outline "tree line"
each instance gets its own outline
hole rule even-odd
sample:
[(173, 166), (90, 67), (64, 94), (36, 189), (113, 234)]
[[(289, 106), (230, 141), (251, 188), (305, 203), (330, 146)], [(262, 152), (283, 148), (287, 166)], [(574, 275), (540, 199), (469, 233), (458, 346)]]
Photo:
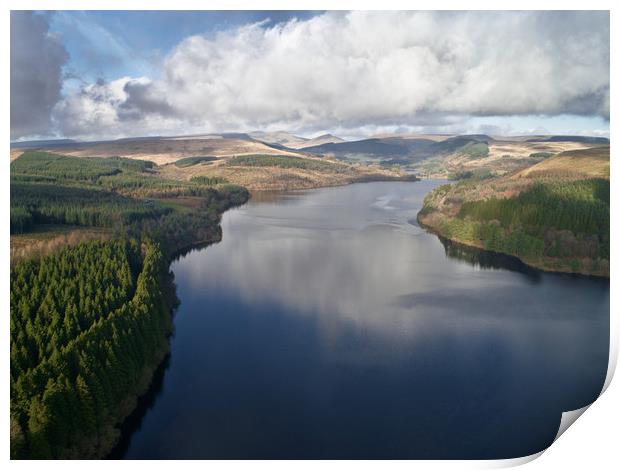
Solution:
[[(210, 187), (226, 182), (216, 177), (193, 178), (189, 181), (164, 178), (156, 172), (154, 164), (148, 161), (118, 157), (97, 158), (65, 156), (36, 151), (27, 151), (11, 163), (11, 183), (51, 183), (71, 187), (95, 189), (101, 189), (123, 195), (141, 198), (152, 197), (203, 196)], [(187, 161), (193, 164), (206, 160), (211, 162), (216, 157), (190, 157), (181, 160), (181, 166), (186, 166)]]
[(10, 189), (11, 196), (10, 219), (11, 233), (24, 233), (30, 231), (35, 224), (61, 224), (100, 227), (112, 227), (121, 224), (126, 225), (141, 219), (159, 217), (172, 209), (152, 201), (144, 201), (93, 188), (43, 183), (30, 183), (12, 182)]
[(11, 173), (24, 177), (35, 176), (60, 180), (73, 180), (95, 182), (102, 176), (119, 174), (123, 171), (136, 172), (142, 172), (153, 167), (153, 162), (118, 157), (98, 158), (81, 158), (59, 155), (38, 151), (26, 151), (18, 158), (11, 162)]

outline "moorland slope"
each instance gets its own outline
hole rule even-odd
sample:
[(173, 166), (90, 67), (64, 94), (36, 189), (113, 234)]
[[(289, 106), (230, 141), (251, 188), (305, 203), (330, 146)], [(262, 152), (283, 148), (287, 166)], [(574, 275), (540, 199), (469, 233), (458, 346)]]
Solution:
[(455, 184), (442, 186), (427, 195), (418, 217), (420, 224), (440, 235), (458, 243), (516, 256), (529, 265), (545, 270), (609, 277), (610, 214), (609, 209), (609, 146), (560, 153), (527, 168), (499, 177), (470, 177)]

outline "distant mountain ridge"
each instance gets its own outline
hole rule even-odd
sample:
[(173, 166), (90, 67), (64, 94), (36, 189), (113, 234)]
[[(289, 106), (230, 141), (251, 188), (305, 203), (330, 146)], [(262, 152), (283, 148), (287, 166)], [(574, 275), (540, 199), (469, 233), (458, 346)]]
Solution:
[(122, 156), (150, 160), (158, 164), (170, 163), (182, 158), (209, 155), (220, 157), (239, 155), (288, 155), (304, 157), (327, 157), (345, 161), (378, 164), (385, 166), (395, 165), (406, 166), (428, 176), (440, 177), (466, 171), (490, 171), (496, 174), (529, 166), (534, 163), (532, 156), (552, 155), (564, 151), (609, 144), (609, 139), (603, 137), (558, 135), (543, 135), (508, 137), (492, 136), (484, 134), (443, 135), (435, 134), (391, 134), (349, 141), (328, 133), (309, 138), (282, 131), (270, 132), (254, 131), (249, 133), (239, 132), (214, 133), (176, 136), (133, 137), (107, 141), (86, 142), (69, 139), (43, 140), (11, 143), (11, 159), (17, 158), (23, 149), (37, 149), (77, 156)]
[(268, 144), (273, 144), (286, 147), (293, 149), (305, 143), (308, 139), (300, 137), (288, 132), (282, 131), (270, 132), (258, 131), (254, 131), (247, 134), (253, 139)]
[(605, 137), (581, 136), (559, 135), (554, 135), (552, 136), (544, 136), (532, 138), (527, 140), (529, 142), (575, 142), (591, 144), (607, 144), (611, 141)]
[(440, 140), (433, 140), (426, 138), (417, 138), (409, 136), (391, 136), (383, 138), (378, 137), (354, 141), (332, 142), (319, 145), (304, 147), (304, 151), (316, 154), (323, 154), (333, 156), (337, 158), (357, 158), (386, 160), (395, 163), (413, 163), (433, 156), (449, 154), (469, 145), (482, 142), (487, 143), (494, 140), (488, 135), (463, 135), (461, 136), (448, 136)]
[(341, 138), (328, 133), (326, 133), (310, 139), (306, 140), (303, 144), (296, 147), (298, 149), (304, 149), (308, 147), (312, 147), (332, 143), (340, 143), (347, 142)]
[(41, 140), (23, 141), (11, 142), (9, 147), (17, 149), (23, 148), (24, 149), (35, 148), (43, 146), (49, 146), (64, 145), (74, 143), (77, 141), (70, 139), (50, 139), (48, 140)]
[(255, 131), (248, 134), (251, 138), (262, 142), (268, 144), (283, 146), (288, 148), (297, 150), (308, 147), (316, 146), (328, 143), (333, 143), (344, 142), (344, 139), (327, 133), (311, 138), (302, 137), (285, 131), (267, 132), (259, 131)]

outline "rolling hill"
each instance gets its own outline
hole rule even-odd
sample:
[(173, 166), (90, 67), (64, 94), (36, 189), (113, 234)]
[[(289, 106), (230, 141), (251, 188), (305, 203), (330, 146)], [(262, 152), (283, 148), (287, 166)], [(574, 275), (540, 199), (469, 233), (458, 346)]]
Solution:
[(544, 270), (576, 273), (609, 277), (609, 207), (609, 146), (590, 148), (562, 152), (521, 170), (500, 177), (470, 178), (455, 184), (442, 186), (427, 195), (418, 217), (420, 224), (443, 237), (459, 243), (515, 256), (527, 264)]
[(280, 146), (294, 149), (304, 145), (309, 139), (297, 136), (288, 132), (282, 131), (271, 132), (255, 131), (248, 134), (252, 139), (266, 144)]
[(311, 138), (301, 137), (284, 131), (270, 132), (255, 131), (247, 134), (252, 138), (263, 143), (281, 148), (286, 148), (296, 150), (304, 149), (308, 147), (312, 147), (330, 143), (346, 142), (344, 140), (331, 134), (324, 134)]
[(303, 151), (347, 161), (355, 161), (379, 163), (385, 166), (396, 165), (408, 167), (415, 170), (422, 175), (430, 177), (448, 177), (458, 173), (467, 171), (488, 172), (499, 175), (527, 167), (537, 162), (532, 155), (553, 154), (568, 150), (577, 150), (597, 145), (607, 145), (609, 140), (602, 138), (590, 138), (578, 136), (538, 136), (534, 138), (513, 137), (494, 137), (482, 134), (464, 135), (425, 135), (399, 134), (375, 137), (356, 141), (330, 142), (318, 145), (308, 145), (303, 147)]
[[(357, 181), (405, 179), (411, 180), (412, 176), (399, 171), (384, 168), (374, 165), (356, 165), (316, 156), (280, 145), (258, 141), (249, 134), (237, 133), (227, 133), (172, 137), (160, 137), (128, 139), (100, 142), (66, 142), (40, 145), (35, 149), (59, 155), (78, 157), (122, 157), (155, 163), (151, 171), (153, 177), (178, 182), (189, 181), (194, 178), (203, 178), (242, 185), (252, 190), (302, 189), (346, 184)], [(11, 151), (11, 160), (15, 161), (26, 149), (14, 145)], [(318, 141), (333, 140), (338, 138), (324, 135), (318, 137)], [(241, 165), (241, 157), (246, 157)], [(283, 139), (287, 136), (279, 135)]]
[[(355, 141), (346, 141), (331, 134), (324, 134), (310, 139), (287, 132), (256, 132), (247, 133), (226, 133), (171, 137), (146, 137), (94, 142), (56, 141), (25, 142), (12, 144), (11, 159), (15, 159), (27, 148), (45, 150), (64, 155), (102, 157), (118, 156), (152, 161), (175, 178), (182, 179), (188, 176), (216, 176), (257, 187), (264, 185), (270, 187), (279, 186), (263, 167), (254, 171), (257, 176), (261, 172), (260, 183), (252, 180), (251, 172), (246, 168), (233, 171), (226, 161), (236, 156), (247, 155), (284, 156), (314, 159), (319, 158), (353, 164), (350, 173), (395, 175), (403, 167), (424, 177), (459, 178), (470, 175), (484, 175), (501, 176), (526, 169), (553, 155), (568, 151), (577, 151), (596, 146), (608, 146), (608, 139), (596, 137), (570, 136), (535, 136), (503, 137), (480, 134), (470, 135), (430, 135), (398, 134), (382, 135)], [(323, 177), (315, 172), (314, 174), (292, 175), (284, 187), (315, 187)], [(184, 170), (166, 168), (181, 159), (185, 161), (202, 162)]]
[(610, 146), (603, 146), (581, 150), (574, 150), (562, 152), (523, 170), (516, 174), (514, 178), (539, 178), (546, 177), (569, 178), (604, 178), (609, 179), (610, 175)]
[(346, 140), (328, 133), (327, 134), (323, 134), (310, 139), (306, 140), (302, 143), (292, 147), (294, 148), (299, 149), (305, 149), (305, 148), (318, 146), (326, 144), (342, 143)]
[(182, 158), (207, 155), (214, 156), (230, 156), (242, 154), (254, 154), (258, 153), (270, 155), (274, 154), (287, 155), (296, 154), (295, 151), (278, 149), (243, 134), (224, 134), (220, 135), (211, 135), (176, 137), (159, 137), (139, 139), (127, 139), (99, 142), (75, 142), (51, 146), (38, 146), (39, 150), (48, 150), (65, 155), (76, 156), (104, 157), (115, 156), (134, 158), (151, 161), (160, 165), (171, 163)]

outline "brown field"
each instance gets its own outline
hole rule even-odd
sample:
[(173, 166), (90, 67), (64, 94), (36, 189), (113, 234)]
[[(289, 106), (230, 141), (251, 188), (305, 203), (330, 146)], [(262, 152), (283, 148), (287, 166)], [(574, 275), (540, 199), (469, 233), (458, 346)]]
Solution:
[[(391, 170), (387, 170), (372, 166), (346, 164), (341, 162), (331, 162), (325, 159), (317, 159), (323, 162), (330, 162), (333, 166), (333, 171), (321, 171), (296, 168), (290, 168), (247, 166), (232, 166), (227, 163), (227, 157), (209, 164), (201, 164), (180, 168), (172, 164), (165, 165), (158, 168), (160, 175), (165, 178), (180, 180), (188, 180), (195, 176), (221, 177), (232, 183), (244, 186), (250, 190), (279, 190), (306, 189), (329, 186), (337, 186), (363, 180), (398, 178), (401, 174)], [(307, 159), (318, 160), (312, 158)]]
[(482, 157), (475, 157), (457, 152), (446, 156), (433, 157), (426, 162), (422, 162), (421, 168), (428, 177), (445, 177), (450, 174), (466, 171), (489, 171), (496, 175), (506, 175), (532, 166), (540, 162), (540, 158), (529, 157), (532, 154), (542, 152), (557, 154), (569, 151), (579, 151), (594, 147), (590, 144), (577, 142), (527, 142), (518, 138), (514, 140), (501, 140), (490, 141), (488, 145), (489, 151), (488, 156)]
[(103, 228), (85, 227), (62, 225), (54, 225), (50, 224), (36, 226), (35, 230), (26, 234), (11, 234), (10, 239), (10, 255), (11, 263), (19, 259), (29, 258), (35, 256), (39, 256), (47, 254), (61, 247), (74, 245), (84, 241), (93, 240), (104, 240), (110, 238), (112, 230)]
[(610, 146), (605, 146), (579, 150), (573, 150), (565, 151), (521, 171), (515, 176), (521, 178), (530, 178), (550, 176), (560, 177), (591, 178), (610, 178)]
[(10, 161), (12, 161), (19, 157), (24, 151), (24, 149), (11, 149), (10, 152)]
[(548, 178), (557, 181), (563, 180), (567, 181), (588, 178), (604, 178), (609, 179), (610, 169), (610, 146), (605, 146), (562, 152), (525, 169), (501, 176), (480, 181), (474, 181), (452, 186), (450, 191), (433, 202), (439, 211), (447, 215), (452, 216), (458, 213), (463, 202), (486, 199), (492, 197), (501, 198), (514, 196), (528, 188), (537, 181)]
[(493, 159), (502, 158), (505, 154), (515, 158), (532, 158), (528, 156), (533, 153), (540, 152), (559, 153), (564, 151), (584, 149), (593, 146), (591, 144), (576, 142), (530, 142), (508, 141), (497, 140), (491, 142), (489, 146), (489, 158)]

